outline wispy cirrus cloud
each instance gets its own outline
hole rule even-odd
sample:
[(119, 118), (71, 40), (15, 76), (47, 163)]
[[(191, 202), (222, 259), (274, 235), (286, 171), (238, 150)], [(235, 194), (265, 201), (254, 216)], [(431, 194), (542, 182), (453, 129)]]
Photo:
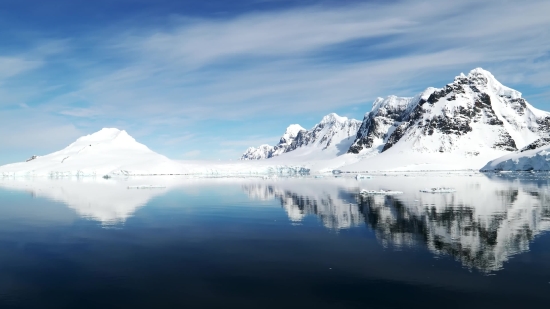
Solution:
[[(132, 110), (124, 110), (125, 115), (134, 116), (162, 114), (168, 109), (173, 114), (194, 120), (248, 118), (263, 113), (301, 113), (318, 110), (323, 112), (364, 103), (377, 96), (395, 92), (401, 94), (406, 90), (441, 84), (443, 73), (447, 81), (460, 72), (478, 66), (484, 66), (505, 77), (521, 68), (530, 70), (518, 80), (518, 75), (512, 81), (530, 83), (529, 75), (545, 75), (534, 66), (525, 66), (550, 49), (550, 39), (544, 29), (550, 25), (542, 12), (550, 8), (545, 1), (532, 1), (524, 4), (514, 17), (504, 21), (502, 15), (517, 8), (516, 3), (496, 1), (430, 2), (399, 1), (386, 4), (361, 4), (334, 8), (319, 6), (274, 12), (252, 13), (228, 19), (217, 20), (181, 18), (180, 24), (169, 28), (150, 29), (136, 34), (128, 31), (115, 35), (98, 45), (124, 60), (124, 67), (83, 81), (76, 93), (88, 103), (101, 105), (104, 110), (114, 113), (131, 104)], [(71, 104), (71, 99), (59, 97), (59, 104)]]
[(40, 67), (43, 63), (42, 61), (32, 60), (27, 60), (23, 58), (13, 57), (0, 57), (0, 80), (12, 77), (17, 75), (34, 69)]

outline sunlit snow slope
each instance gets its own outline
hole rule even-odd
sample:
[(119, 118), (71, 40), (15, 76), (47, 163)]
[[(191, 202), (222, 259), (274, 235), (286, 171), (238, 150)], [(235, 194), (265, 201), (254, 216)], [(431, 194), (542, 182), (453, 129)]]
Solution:
[(91, 176), (150, 175), (213, 175), (236, 174), (287, 174), (302, 173), (306, 171), (301, 165), (293, 166), (271, 162), (243, 162), (175, 161), (154, 152), (128, 135), (126, 131), (113, 128), (107, 128), (80, 138), (64, 149), (44, 156), (31, 157), (28, 161), (0, 166), (0, 176), (8, 177), (15, 176), (45, 176), (54, 177), (77, 176)]
[(154, 152), (144, 145), (138, 142), (124, 131), (113, 128), (105, 128), (93, 134), (81, 137), (64, 149), (44, 156), (39, 156), (29, 161), (1, 166), (0, 174), (7, 175), (13, 174), (18, 175), (41, 176), (45, 175), (54, 176), (71, 176), (97, 175), (101, 176), (109, 174), (119, 175), (152, 174), (168, 174), (178, 172), (183, 172), (182, 166), (164, 156)]

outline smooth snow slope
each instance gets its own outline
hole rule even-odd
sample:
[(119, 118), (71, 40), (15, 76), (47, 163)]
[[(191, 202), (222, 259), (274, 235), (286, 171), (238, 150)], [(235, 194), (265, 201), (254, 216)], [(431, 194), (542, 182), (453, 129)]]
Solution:
[(7, 175), (38, 176), (75, 176), (104, 175), (167, 174), (184, 171), (182, 166), (162, 155), (155, 153), (144, 145), (137, 142), (123, 130), (112, 128), (105, 128), (93, 134), (81, 137), (64, 149), (44, 156), (40, 156), (30, 161), (0, 166), (0, 174)]
[(24, 177), (33, 176), (65, 177), (70, 176), (100, 176), (108, 175), (112, 176), (125, 175), (168, 175), (172, 174), (199, 175), (254, 174), (289, 174), (302, 173), (306, 171), (301, 165), (290, 166), (286, 164), (278, 164), (271, 162), (244, 162), (175, 161), (152, 151), (146, 146), (138, 142), (123, 130), (112, 128), (105, 128), (93, 134), (82, 137), (64, 149), (44, 156), (39, 156), (29, 161), (0, 166), (0, 176), (20, 176)]

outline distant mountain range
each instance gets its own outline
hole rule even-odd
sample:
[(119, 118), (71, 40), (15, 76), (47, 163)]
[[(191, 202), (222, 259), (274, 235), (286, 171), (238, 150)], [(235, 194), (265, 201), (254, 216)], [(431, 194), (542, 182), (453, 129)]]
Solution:
[(287, 129), (277, 145), (273, 146), (264, 144), (257, 148), (253, 147), (248, 148), (245, 153), (241, 156), (241, 160), (250, 160), (267, 159), (300, 149), (308, 148), (317, 153), (322, 152), (329, 153), (336, 155), (345, 153), (349, 148), (353, 139), (361, 125), (360, 121), (339, 116), (335, 113), (331, 113), (325, 117), (311, 129), (307, 130), (296, 124), (290, 125)]
[[(461, 74), (451, 83), (442, 88), (429, 88), (414, 97), (395, 97), (379, 98), (374, 101), (371, 111), (366, 113), (362, 122), (332, 114), (325, 116), (321, 122), (308, 131), (302, 129), (297, 132), (298, 125), (294, 125), (289, 128), (277, 146), (262, 145), (258, 148), (250, 148), (242, 155), (241, 160), (269, 159), (278, 156), (284, 157), (302, 148), (309, 148), (308, 159), (318, 158), (323, 151), (332, 154), (333, 167), (340, 160), (344, 163), (340, 167), (350, 170), (418, 169), (479, 169), (491, 160), (520, 150), (524, 148), (545, 144), (550, 130), (550, 113), (535, 108), (522, 98), (520, 92), (503, 85), (489, 72), (477, 67), (467, 75)], [(338, 151), (330, 151), (331, 147), (338, 147)], [(284, 149), (284, 151), (273, 151), (273, 149)], [(350, 159), (350, 155), (355, 155), (356, 159)], [(339, 155), (347, 159), (339, 160)], [(293, 136), (290, 140), (286, 136)]]

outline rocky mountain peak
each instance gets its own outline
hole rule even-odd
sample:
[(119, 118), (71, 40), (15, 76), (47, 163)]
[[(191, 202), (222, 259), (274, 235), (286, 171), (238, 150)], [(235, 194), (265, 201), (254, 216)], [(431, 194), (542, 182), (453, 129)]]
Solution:
[(343, 117), (338, 115), (335, 113), (331, 113), (323, 117), (319, 124), (327, 124), (340, 123), (344, 123), (349, 120), (348, 119), (347, 117)]
[(310, 145), (319, 147), (323, 150), (334, 144), (335, 141), (341, 142), (341, 141), (355, 135), (361, 123), (360, 121), (340, 116), (334, 113), (332, 113), (323, 117), (321, 121), (310, 130), (306, 131), (301, 131), (295, 138), (288, 151), (294, 150), (298, 148)]
[(398, 98), (391, 95), (385, 99), (377, 99), (373, 105), (373, 110), (367, 114), (353, 144), (347, 152), (358, 153), (367, 150), (386, 151), (398, 143), (403, 143), (406, 139), (409, 148), (421, 152), (449, 152), (464, 151), (468, 153), (480, 153), (473, 148), (485, 147), (498, 151), (514, 151), (538, 138), (547, 131), (550, 123), (549, 114), (536, 109), (521, 98), (521, 93), (503, 85), (489, 72), (477, 67), (467, 75), (461, 74), (455, 78), (453, 82), (440, 89), (430, 88), (413, 98)]
[(290, 124), (285, 131), (285, 134), (287, 134), (290, 136), (296, 136), (299, 131), (305, 130), (307, 130), (298, 124)]
[(463, 76), (472, 82), (479, 85), (486, 85), (490, 83), (498, 83), (500, 84), (493, 75), (493, 74), (488, 71), (479, 67), (470, 71), (468, 75), (464, 76), (464, 73), (460, 75)]
[(348, 152), (357, 154), (366, 149), (377, 149), (383, 146), (387, 141), (393, 131), (404, 119), (417, 104), (421, 101), (426, 102), (428, 98), (435, 88), (430, 88), (415, 97), (399, 97), (392, 95), (385, 98), (378, 97), (373, 103), (371, 111), (365, 115), (362, 123), (356, 135), (355, 141), (350, 147)]
[(296, 137), (300, 131), (307, 131), (303, 127), (298, 124), (293, 124), (289, 126), (288, 126), (280, 140), (278, 145), (287, 144), (291, 144), (292, 142)]

